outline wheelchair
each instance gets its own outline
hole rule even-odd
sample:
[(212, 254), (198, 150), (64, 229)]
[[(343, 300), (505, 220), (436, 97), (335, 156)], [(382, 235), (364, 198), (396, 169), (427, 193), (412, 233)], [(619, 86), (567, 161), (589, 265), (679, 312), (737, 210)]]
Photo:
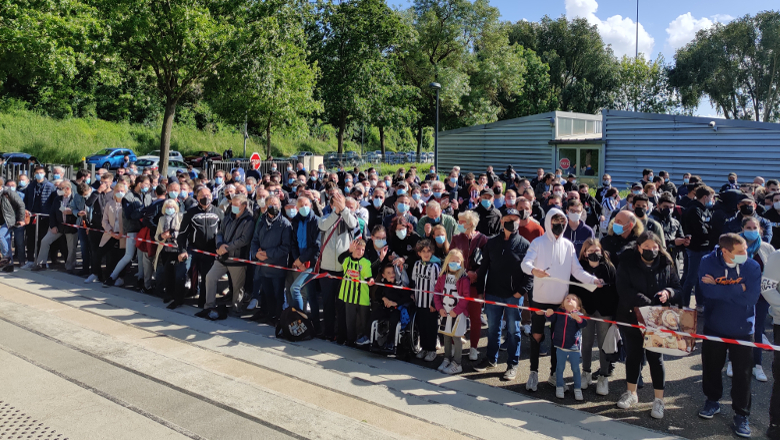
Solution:
[[(409, 357), (417, 355), (421, 350), (420, 341), (420, 337), (414, 307), (407, 308), (410, 320), (404, 329), (400, 321), (395, 328), (391, 330), (389, 321), (385, 319), (373, 321), (371, 325), (370, 338), (370, 352), (396, 357)], [(384, 347), (389, 340), (394, 341), (392, 350), (388, 350)]]

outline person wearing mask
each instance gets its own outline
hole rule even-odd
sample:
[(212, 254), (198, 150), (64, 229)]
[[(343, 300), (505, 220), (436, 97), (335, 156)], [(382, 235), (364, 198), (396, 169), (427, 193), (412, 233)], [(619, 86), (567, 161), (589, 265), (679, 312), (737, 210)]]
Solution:
[[(696, 198), (683, 215), (682, 227), (686, 234), (691, 236), (690, 243), (686, 249), (687, 257), (687, 266), (685, 270), (683, 288), (681, 294), (682, 307), (690, 307), (691, 292), (698, 284), (699, 265), (703, 257), (711, 252), (714, 247), (715, 243), (712, 233), (712, 225), (711, 225), (714, 190), (707, 186), (699, 186), (694, 193)], [(697, 309), (701, 310), (701, 298), (696, 288), (696, 299)]]
[[(502, 221), (503, 233), (487, 241), (482, 253), (483, 259), (477, 275), (476, 286), (477, 293), (484, 296), (485, 300), (506, 303), (518, 306), (523, 306), (523, 296), (531, 291), (531, 278), (520, 269), (530, 245), (528, 241), (517, 233), (520, 218), (518, 210), (506, 210)], [(512, 380), (516, 378), (520, 352), (521, 318), (519, 309), (487, 304), (485, 308), (488, 320), (488, 343), (486, 355), (480, 364), (474, 367), (475, 371), (482, 372), (495, 369), (497, 365), (501, 335), (501, 325), (502, 315), (506, 322), (507, 368), (503, 376), (503, 380)]]
[(87, 215), (83, 217), (87, 227), (91, 228), (88, 232), (88, 236), (91, 249), (90, 253), (92, 261), (90, 265), (91, 273), (84, 281), (87, 284), (97, 282), (102, 282), (104, 279), (102, 267), (102, 261), (105, 256), (109, 254), (108, 249), (101, 249), (101, 244), (104, 233), (99, 230), (103, 229), (103, 218), (106, 205), (114, 197), (112, 191), (113, 175), (107, 172), (102, 174), (97, 186), (85, 200), (85, 210)]
[(596, 190), (596, 195), (595, 197), (598, 203), (602, 204), (604, 199), (607, 195), (608, 190), (613, 189), (611, 176), (608, 174), (604, 174), (602, 177), (602, 186)]
[[(407, 272), (410, 276), (414, 263), (418, 257), (416, 249), (416, 244), (422, 239), (415, 231), (411, 224), (403, 218), (395, 218), (391, 224), (388, 236), (388, 246), (390, 254), (389, 259), (399, 270)], [(433, 243), (433, 233), (429, 240)], [(435, 251), (435, 245), (433, 245), (431, 251)]]
[(411, 211), (413, 200), (408, 194), (404, 193), (396, 196), (393, 208), (392, 210), (394, 214), (388, 217), (385, 217), (381, 224), (383, 226), (387, 229), (389, 228), (393, 220), (398, 217), (403, 217), (415, 228), (416, 228), (418, 221), (416, 217), (411, 214)]
[[(477, 292), (476, 287), (473, 283), (477, 281), (477, 275), (482, 262), (483, 250), (489, 238), (477, 230), (480, 218), (475, 211), (465, 211), (458, 215), (457, 233), (453, 238), (450, 248), (459, 250), (463, 254), (466, 273), (472, 283), (470, 287), (470, 298), (482, 298)], [(477, 349), (481, 334), (481, 325), (477, 325), (481, 320), (482, 305), (477, 302), (469, 301), (467, 308), (468, 316), (472, 324), (469, 337), (470, 343), (469, 360), (474, 361), (478, 360), (479, 353)]]
[(564, 191), (568, 192), (573, 191), (577, 191), (577, 176), (574, 174), (569, 174), (567, 177), (566, 181), (567, 182), (563, 184), (564, 188)]
[(316, 191), (323, 191), (324, 187), (323, 183), (319, 179), (319, 174), (317, 170), (312, 170), (309, 175), (306, 184), (308, 189)]
[(653, 170), (648, 168), (647, 168), (642, 171), (642, 179), (638, 182), (636, 183), (642, 188), (644, 188), (646, 184), (651, 184), (654, 176), (653, 174)]
[(652, 205), (645, 194), (634, 195), (632, 202), (633, 211), (638, 221), (642, 223), (646, 231), (652, 232), (661, 239), (661, 242), (664, 247), (666, 243), (662, 227), (659, 223), (651, 218), (649, 214), (652, 210)]
[(376, 226), (385, 224), (386, 221), (388, 224), (397, 213), (390, 207), (385, 205), (386, 193), (382, 188), (376, 188), (372, 196), (372, 203), (366, 208), (368, 213), (368, 230), (372, 230)]
[(417, 224), (416, 229), (417, 234), (422, 238), (427, 238), (432, 239), (431, 234), (433, 226), (440, 224), (445, 228), (447, 235), (447, 240), (450, 242), (457, 226), (457, 222), (452, 216), (442, 213), (442, 208), (440, 204), (434, 201), (430, 201), (426, 207), (426, 216), (422, 217)]
[(678, 190), (675, 184), (671, 180), (667, 171), (662, 170), (657, 174), (664, 180), (659, 188), (660, 193), (666, 192), (670, 192), (675, 200), (678, 195)]
[(689, 241), (685, 236), (680, 222), (673, 216), (673, 212), (675, 205), (674, 199), (671, 193), (666, 192), (660, 197), (657, 209), (650, 215), (652, 219), (660, 224), (663, 234), (665, 240), (666, 248), (679, 270), (682, 260), (682, 254)]
[(291, 272), (294, 276), (294, 282), (287, 288), (294, 303), (300, 298), (301, 309), (308, 301), (310, 308), (310, 314), (315, 335), (320, 334), (319, 309), (319, 303), (315, 286), (307, 284), (313, 276), (313, 269), (319, 257), (320, 245), (320, 236), (317, 222), (318, 218), (313, 212), (310, 199), (305, 196), (300, 196), (297, 201), (296, 213), (291, 222), (292, 227), (291, 256), (293, 260), (292, 267), (298, 272)]
[(772, 208), (767, 210), (764, 215), (764, 218), (770, 222), (772, 226), (772, 238), (770, 242), (775, 249), (780, 248), (780, 192), (772, 192), (767, 196), (772, 198)]
[(217, 170), (215, 173), (214, 179), (209, 188), (211, 192), (214, 201), (219, 201), (223, 196), (223, 191), (226, 185), (225, 178), (225, 173), (221, 170)]
[(530, 181), (530, 185), (534, 188), (542, 181), (544, 180), (545, 173), (543, 168), (538, 168), (537, 171), (536, 176)]
[[(31, 221), (26, 227), (26, 235), (27, 239), (26, 248), (26, 255), (28, 262), (21, 268), (26, 269), (32, 269), (35, 265), (36, 249), (39, 247), (44, 236), (49, 229), (49, 224), (50, 220), (48, 215), (50, 211), (55, 198), (57, 189), (54, 184), (46, 180), (46, 176), (45, 169), (40, 166), (35, 167), (33, 176), (34, 180), (24, 189), (24, 199), (26, 210), (30, 212), (31, 216)], [(48, 214), (37, 216), (35, 214)]]
[(634, 213), (630, 211), (619, 211), (609, 226), (607, 234), (602, 240), (602, 245), (604, 249), (609, 255), (612, 262), (616, 268), (619, 268), (622, 256), (626, 251), (634, 248), (637, 238), (645, 231), (643, 223), (638, 221)]
[(585, 241), (595, 237), (594, 231), (587, 225), (583, 222), (583, 204), (578, 200), (574, 199), (568, 203), (566, 212), (568, 223), (563, 235), (568, 240), (574, 245), (576, 255), (579, 255)]
[[(666, 251), (660, 238), (647, 230), (636, 239), (635, 248), (626, 252), (617, 271), (616, 285), (619, 296), (616, 321), (637, 325), (636, 308), (648, 306), (669, 306), (680, 291), (680, 283), (674, 263)], [(650, 415), (657, 420), (663, 418), (665, 408), (663, 403), (665, 374), (662, 354), (644, 349), (644, 337), (641, 330), (636, 328), (621, 326), (620, 330), (626, 352), (626, 374), (627, 390), (622, 394), (617, 403), (618, 408), (627, 409), (638, 403), (637, 386), (641, 373), (641, 368), (644, 358), (649, 365), (654, 391), (654, 400)]]
[(723, 233), (739, 233), (743, 230), (742, 226), (745, 218), (754, 218), (760, 226), (762, 241), (768, 244), (773, 243), (773, 233), (772, 222), (765, 218), (759, 216), (756, 212), (756, 204), (754, 198), (748, 195), (744, 195), (737, 205), (738, 211), (737, 215), (728, 221), (723, 228)]
[(529, 188), (526, 188), (518, 195), (528, 200), (531, 204), (531, 213), (534, 220), (540, 224), (543, 222), (545, 214), (544, 210), (539, 202), (535, 199), (535, 192)]
[(581, 183), (576, 190), (578, 191), (579, 199), (583, 206), (583, 221), (590, 227), (595, 230), (601, 222), (605, 220), (605, 217), (603, 216), (601, 203), (589, 194), (589, 187), (586, 183)]
[[(99, 244), (97, 250), (93, 255), (93, 262), (98, 261), (96, 266), (99, 270), (102, 267), (100, 263), (104, 256), (108, 256), (106, 268), (111, 271), (118, 263), (124, 253), (123, 249), (126, 249), (126, 239), (123, 235), (123, 219), (122, 202), (127, 190), (127, 185), (123, 180), (119, 180), (115, 185), (113, 191), (109, 191), (104, 197), (98, 199), (105, 199), (105, 203), (102, 207), (102, 211), (101, 224), (103, 231), (99, 240)], [(98, 281), (102, 276), (102, 272), (95, 277)], [(93, 265), (93, 275), (96, 270)], [(110, 176), (110, 172), (105, 174)]]
[[(692, 273), (691, 277), (699, 281), (699, 292), (704, 305), (704, 334), (749, 342), (754, 341), (755, 307), (761, 293), (761, 272), (759, 264), (748, 256), (746, 240), (736, 234), (726, 232), (718, 240), (719, 248), (709, 253), (701, 259), (698, 271)], [(702, 385), (706, 400), (698, 415), (702, 418), (711, 419), (721, 410), (719, 402), (723, 392), (721, 372), (726, 362), (727, 350), (731, 352), (733, 371), (731, 391), (732, 406), (734, 413), (732, 428), (739, 437), (750, 437), (751, 433), (748, 420), (751, 404), (751, 375), (753, 368), (753, 358), (750, 347), (706, 340), (702, 342)]]
[(174, 309), (182, 304), (173, 298), (176, 296), (176, 264), (178, 253), (176, 241), (180, 228), (182, 217), (179, 205), (174, 199), (166, 199), (162, 207), (162, 215), (159, 219), (153, 237), (161, 245), (157, 246), (155, 257), (153, 262), (156, 273), (156, 293), (166, 303), (170, 302), (167, 309)]
[(607, 190), (601, 202), (603, 220), (599, 224), (599, 232), (601, 237), (606, 235), (609, 228), (609, 224), (620, 209), (621, 201), (617, 188), (612, 187)]
[[(551, 209), (545, 219), (545, 234), (532, 242), (522, 262), (522, 269), (525, 274), (533, 277), (533, 288), (531, 294), (531, 307), (543, 310), (558, 308), (569, 290), (566, 284), (552, 282), (544, 279), (550, 277), (568, 281), (572, 276), (583, 283), (601, 286), (603, 282), (584, 270), (580, 264), (573, 243), (563, 236), (568, 224), (567, 216), (559, 209)], [(537, 312), (532, 318), (532, 332), (530, 357), (531, 363), (531, 370), (525, 389), (532, 391), (537, 391), (540, 346), (543, 339), (546, 320), (544, 313)], [(555, 368), (557, 361), (554, 349), (552, 354), (549, 384), (556, 387)]]
[(57, 187), (57, 194), (52, 203), (49, 215), (50, 227), (42, 241), (36, 264), (31, 270), (38, 271), (46, 269), (50, 248), (53, 243), (65, 234), (67, 245), (67, 249), (68, 253), (65, 268), (69, 273), (75, 269), (76, 261), (76, 246), (77, 240), (76, 229), (70, 226), (66, 226), (65, 223), (74, 224), (76, 220), (70, 207), (72, 196), (72, 190), (70, 182), (66, 180), (58, 180), (54, 182)]
[(519, 217), (518, 226), (518, 233), (530, 243), (535, 239), (543, 235), (544, 233), (544, 229), (532, 216), (532, 203), (524, 197), (520, 197), (516, 203)]
[[(24, 237), (21, 227), (24, 227), (25, 217), (25, 207), (24, 203), (13, 187), (6, 185), (0, 191), (0, 252), (2, 259), (0, 266), (4, 272), (13, 272), (14, 268), (12, 247), (11, 246), (11, 235), (13, 231), (14, 236)], [(17, 238), (15, 241), (20, 268), (24, 263), (24, 241)], [(1, 177), (0, 179), (0, 187), (3, 183)]]
[(485, 189), (480, 192), (480, 198), (479, 205), (473, 210), (479, 217), (479, 222), (477, 226), (478, 231), (488, 237), (492, 237), (498, 235), (501, 231), (501, 212), (494, 205), (494, 194), (492, 190)]
[(508, 189), (505, 195), (504, 204), (499, 210), (502, 218), (506, 210), (510, 209), (514, 209), (519, 210), (516, 204), (518, 199), (517, 194), (514, 190)]
[(535, 198), (539, 200), (546, 199), (551, 193), (553, 188), (554, 176), (553, 174), (548, 173), (543, 176), (541, 181), (534, 187)]
[(737, 182), (737, 174), (733, 172), (730, 172), (727, 177), (728, 183), (724, 184), (721, 188), (719, 192), (723, 193), (729, 190), (739, 190), (739, 185)]
[(678, 189), (676, 197), (678, 201), (682, 199), (687, 197), (689, 192), (688, 186), (690, 183), (691, 177), (691, 173), (684, 173), (683, 178), (682, 185)]
[[(151, 200), (148, 194), (150, 183), (148, 176), (138, 176), (135, 181), (135, 185), (132, 191), (127, 192), (122, 202), (124, 219), (122, 223), (124, 228), (124, 233), (127, 237), (125, 252), (124, 256), (119, 262), (109, 277), (104, 282), (104, 287), (115, 286), (120, 286), (124, 284), (124, 279), (119, 277), (127, 266), (131, 264), (132, 259), (136, 254), (135, 239), (141, 228), (141, 220), (143, 216), (143, 210), (150, 205)], [(139, 254), (139, 270), (142, 276), (137, 279), (141, 280), (143, 275), (142, 254)]]

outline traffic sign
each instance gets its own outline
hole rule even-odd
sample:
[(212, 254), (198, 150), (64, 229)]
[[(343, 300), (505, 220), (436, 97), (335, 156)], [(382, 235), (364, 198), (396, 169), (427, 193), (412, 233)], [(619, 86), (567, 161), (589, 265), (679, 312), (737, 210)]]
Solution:
[(250, 162), (254, 170), (258, 170), (260, 168), (261, 162), (261, 158), (259, 154), (260, 153), (254, 152), (250, 157)]
[(570, 160), (567, 158), (561, 158), (559, 162), (560, 168), (563, 169), (568, 169), (570, 166)]

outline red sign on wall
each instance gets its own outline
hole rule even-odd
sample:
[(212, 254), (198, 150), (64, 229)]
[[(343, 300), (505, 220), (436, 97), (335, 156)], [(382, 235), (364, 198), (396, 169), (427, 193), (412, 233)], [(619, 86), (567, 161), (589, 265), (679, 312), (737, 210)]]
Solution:
[(561, 169), (567, 169), (571, 166), (570, 161), (568, 158), (562, 158), (561, 160), (560, 158), (559, 164)]

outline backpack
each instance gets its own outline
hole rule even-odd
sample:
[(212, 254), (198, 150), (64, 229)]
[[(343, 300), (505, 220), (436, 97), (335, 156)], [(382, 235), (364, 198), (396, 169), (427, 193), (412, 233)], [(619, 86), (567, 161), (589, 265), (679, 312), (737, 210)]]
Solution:
[(288, 307), (281, 314), (276, 327), (276, 337), (285, 339), (293, 342), (298, 341), (313, 339), (313, 324), (306, 314), (296, 308)]

